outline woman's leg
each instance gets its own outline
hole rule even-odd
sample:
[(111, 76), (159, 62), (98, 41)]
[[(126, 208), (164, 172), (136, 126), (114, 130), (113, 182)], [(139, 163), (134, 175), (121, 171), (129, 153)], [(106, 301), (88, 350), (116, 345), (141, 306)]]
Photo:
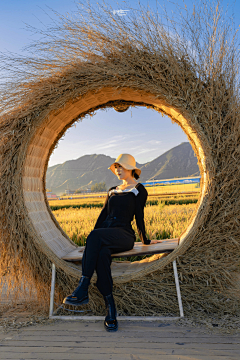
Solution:
[(101, 232), (98, 231), (98, 228), (97, 230), (93, 230), (88, 236), (86, 241), (86, 245), (83, 256), (82, 263), (82, 274), (87, 277), (91, 278), (94, 272), (99, 254), (103, 243), (103, 237), (101, 236)]
[(101, 246), (102, 241), (100, 236), (95, 232), (97, 231), (92, 231), (87, 238), (85, 250), (83, 255), (82, 264), (82, 276), (77, 287), (72, 294), (67, 296), (63, 301), (63, 303), (69, 305), (78, 306), (83, 304), (87, 304), (89, 302), (88, 293), (88, 286), (89, 288), (91, 278), (93, 274), (98, 256)]
[(79, 305), (88, 303), (88, 287), (95, 268), (98, 276), (97, 285), (101, 293), (106, 296), (112, 293), (111, 259), (111, 254), (132, 249), (133, 247), (135, 238), (133, 233), (122, 228), (100, 228), (92, 231), (88, 236), (82, 262), (82, 275), (78, 286), (71, 295), (67, 296), (64, 300), (64, 304), (75, 305)]
[(111, 272), (111, 264), (112, 260), (111, 255), (111, 251), (107, 246), (103, 246), (100, 251), (99, 254), (96, 266), (97, 279), (96, 286), (103, 296), (107, 296), (112, 293), (113, 283)]
[[(104, 282), (108, 279), (111, 283), (111, 273), (110, 269), (111, 263), (111, 254), (123, 251), (131, 250), (133, 247), (135, 238), (134, 234), (129, 231), (122, 228), (101, 228), (92, 231), (89, 235), (86, 241), (86, 245), (82, 261), (82, 274), (87, 277), (91, 278), (93, 274), (95, 269), (100, 276), (99, 280), (105, 277)], [(107, 248), (106, 250), (102, 250), (103, 248)]]

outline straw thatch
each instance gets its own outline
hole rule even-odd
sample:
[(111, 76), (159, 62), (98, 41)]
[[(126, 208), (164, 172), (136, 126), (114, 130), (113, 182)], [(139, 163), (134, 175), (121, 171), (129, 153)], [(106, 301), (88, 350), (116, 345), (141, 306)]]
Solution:
[[(51, 261), (56, 263), (58, 293), (61, 298), (73, 289), (81, 270), (77, 265), (61, 260), (62, 256), (73, 249), (74, 245), (59, 226), (48, 205), (45, 194), (45, 176), (49, 156), (66, 130), (77, 120), (99, 109), (115, 106), (147, 106), (167, 115), (185, 131), (197, 156), (202, 179), (201, 194), (197, 209), (188, 228), (182, 236), (180, 246), (171, 254), (165, 257), (154, 256), (148, 260), (133, 265), (113, 263), (114, 289), (119, 311), (126, 314), (146, 314), (177, 313), (177, 303), (171, 262), (177, 257), (183, 300), (185, 311), (197, 311), (221, 313), (236, 313), (239, 309), (239, 286), (236, 279), (239, 272), (240, 232), (240, 192), (239, 186), (240, 170), (239, 161), (240, 145), (239, 92), (238, 67), (239, 61), (236, 38), (230, 22), (219, 7), (214, 8), (210, 3), (202, 6), (200, 1), (191, 14), (184, 7), (173, 20), (155, 15), (148, 8), (129, 11), (128, 16), (116, 16), (109, 5), (80, 6), (73, 18), (59, 16), (52, 26), (41, 32), (42, 38), (29, 47), (27, 57), (1, 54), (2, 68), (7, 80), (2, 82), (0, 121), (1, 144), (0, 148), (1, 160), (0, 194), (1, 214), (0, 222), (1, 240), (1, 279), (12, 279), (21, 286), (30, 282), (37, 289), (41, 305), (48, 304), (48, 294), (50, 283)], [(104, 306), (96, 289), (92, 285), (90, 308), (95, 312), (101, 313)]]

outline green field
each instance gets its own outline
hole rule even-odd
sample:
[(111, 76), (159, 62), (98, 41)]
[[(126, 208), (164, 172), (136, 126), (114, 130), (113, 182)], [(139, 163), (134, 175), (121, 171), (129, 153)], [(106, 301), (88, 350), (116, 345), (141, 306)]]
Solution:
[[(93, 199), (90, 198), (86, 199), (80, 199), (64, 200), (60, 200), (52, 201), (49, 203), (51, 210), (55, 211), (56, 210), (65, 209), (72, 208), (70, 209), (89, 208), (102, 208), (105, 199)], [(181, 205), (193, 204), (197, 203), (199, 196), (197, 195), (173, 195), (169, 196), (163, 195), (165, 196), (149, 196), (146, 205), (158, 205), (162, 204), (167, 205), (172, 205), (176, 204)]]
[[(178, 185), (170, 185), (164, 186), (146, 187), (149, 195), (148, 201), (161, 200), (163, 201), (173, 199), (188, 199), (186, 198), (198, 199), (200, 192), (200, 188), (195, 186), (197, 184), (182, 184)], [(83, 207), (88, 205), (93, 206), (97, 206), (104, 203), (107, 193), (91, 193), (89, 194), (81, 194), (73, 195), (61, 196), (61, 200), (49, 200), (49, 205), (53, 208), (59, 207), (60, 208), (78, 205)]]
[[(200, 193), (200, 188), (198, 184), (177, 184), (175, 185), (170, 185), (150, 186), (146, 186), (146, 189), (151, 197), (153, 195), (172, 194), (196, 193)], [(61, 200), (61, 201), (70, 200), (95, 199), (100, 199), (105, 198), (107, 193), (105, 192), (102, 192), (98, 193), (83, 193), (75, 194), (60, 196)], [(57, 200), (50, 200), (51, 203), (53, 203)]]

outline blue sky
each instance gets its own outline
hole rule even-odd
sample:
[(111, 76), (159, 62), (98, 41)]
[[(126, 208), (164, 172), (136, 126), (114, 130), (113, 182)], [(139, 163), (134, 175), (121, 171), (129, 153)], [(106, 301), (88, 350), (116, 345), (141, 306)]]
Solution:
[[(139, 163), (144, 163), (155, 158), (171, 148), (178, 145), (182, 142), (187, 141), (187, 137), (178, 125), (172, 123), (168, 117), (163, 117), (155, 111), (144, 108), (132, 108), (123, 113), (118, 113), (113, 109), (105, 111), (99, 111), (92, 117), (87, 117), (83, 121), (78, 123), (67, 131), (63, 139), (60, 140), (58, 147), (53, 153), (49, 162), (49, 166), (64, 162), (71, 159), (75, 159), (86, 154), (105, 154), (116, 158), (121, 153), (131, 153)], [(17, 53), (21, 53), (23, 48), (29, 44), (35, 37), (26, 30), (26, 23), (41, 28), (50, 21), (46, 13), (51, 13), (50, 8), (62, 14), (70, 13), (76, 9), (75, 2), (70, 0), (1, 0), (0, 7), (0, 51), (4, 52), (9, 51)], [(233, 4), (231, 12), (234, 12), (236, 25), (240, 23), (240, 0)], [(108, 1), (112, 6), (113, 9), (128, 9), (127, 5), (123, 2)], [(149, 4), (151, 8), (156, 9), (156, 6), (161, 7), (161, 1), (157, 6), (155, 0), (151, 1), (140, 1), (144, 5)], [(171, 1), (166, 1), (167, 10), (170, 12), (175, 9)], [(192, 1), (188, 0), (184, 2), (191, 7)], [(226, 6), (229, 2), (224, 0), (222, 6)], [(134, 7), (135, 1), (130, 1), (131, 7)]]

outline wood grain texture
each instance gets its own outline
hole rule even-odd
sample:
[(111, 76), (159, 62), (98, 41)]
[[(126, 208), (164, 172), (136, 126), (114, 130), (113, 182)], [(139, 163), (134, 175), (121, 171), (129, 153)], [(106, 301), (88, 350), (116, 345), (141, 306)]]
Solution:
[(14, 359), (61, 360), (73, 360), (78, 359), (91, 360), (129, 360), (156, 360), (160, 359), (177, 360), (228, 360), (240, 358), (240, 338), (238, 334), (234, 335), (224, 335), (220, 333), (210, 334), (206, 328), (181, 327), (171, 323), (165, 322), (147, 322), (143, 323), (125, 322), (119, 323), (119, 330), (115, 333), (109, 333), (105, 331), (102, 322), (69, 321), (69, 322), (58, 321), (51, 324), (34, 326), (16, 330), (6, 334), (0, 334), (0, 360)]
[[(145, 245), (140, 242), (135, 242), (134, 248), (131, 250), (124, 252), (113, 254), (112, 257), (127, 257), (143, 255), (149, 255), (158, 254), (166, 252), (172, 252), (178, 245), (178, 238), (174, 239), (168, 239), (164, 240), (160, 243), (149, 245)], [(82, 246), (70, 252), (62, 257), (63, 260), (74, 261), (81, 261), (83, 256), (83, 253), (85, 248), (86, 247)]]

